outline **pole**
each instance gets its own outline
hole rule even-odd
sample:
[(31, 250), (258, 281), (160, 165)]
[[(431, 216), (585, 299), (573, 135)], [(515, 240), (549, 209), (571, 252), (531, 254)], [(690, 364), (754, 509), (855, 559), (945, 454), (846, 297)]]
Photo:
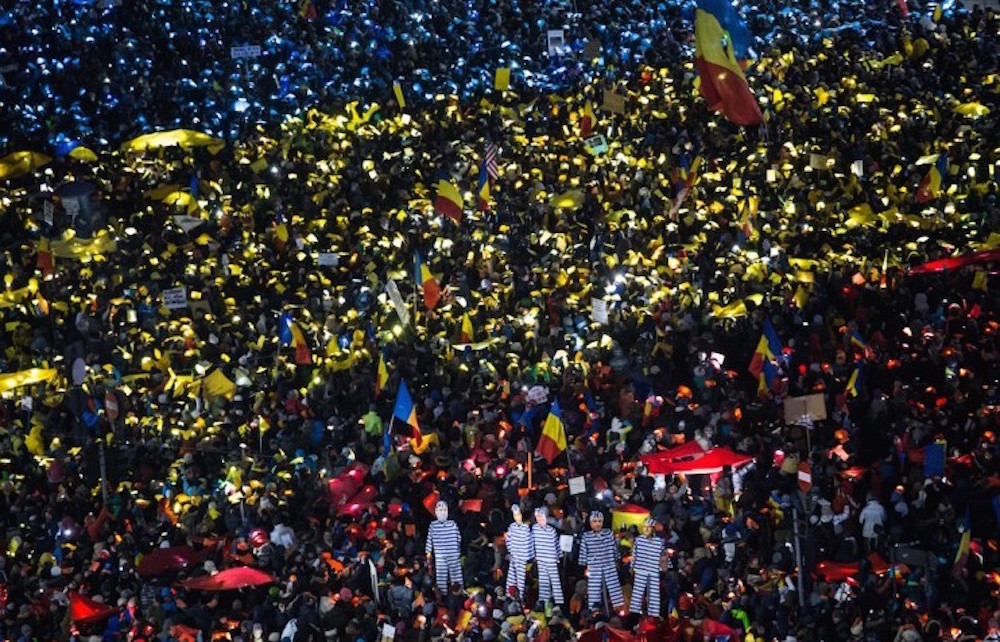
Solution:
[(528, 486), (529, 493), (533, 488), (533, 480), (532, 476), (533, 472), (533, 451), (529, 450), (527, 454), (527, 464)]
[(797, 571), (797, 580), (799, 607), (805, 608), (804, 579), (804, 565), (802, 556), (799, 523), (799, 513), (797, 507), (793, 506), (793, 525), (794, 547)]
[(99, 457), (101, 480), (101, 485), (102, 499), (104, 504), (108, 504), (108, 495), (107, 472), (105, 446), (105, 441), (103, 437), (99, 441)]

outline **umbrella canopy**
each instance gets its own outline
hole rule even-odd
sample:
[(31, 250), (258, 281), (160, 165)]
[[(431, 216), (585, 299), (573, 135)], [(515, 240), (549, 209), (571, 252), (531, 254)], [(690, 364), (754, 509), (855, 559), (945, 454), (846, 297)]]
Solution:
[(368, 467), (363, 464), (356, 463), (328, 483), (328, 493), (330, 501), (333, 505), (338, 507), (347, 502), (349, 498), (353, 497), (361, 490), (364, 479), (368, 472)]
[(10, 179), (19, 177), (27, 174), (51, 162), (52, 158), (46, 155), (37, 152), (23, 151), (19, 151), (7, 155), (0, 159), (0, 179)]
[(265, 585), (277, 581), (274, 576), (254, 568), (244, 566), (226, 569), (214, 575), (197, 577), (181, 582), (181, 586), (188, 589), (210, 591), (223, 591)]
[(680, 445), (660, 452), (643, 455), (640, 458), (643, 464), (648, 468), (659, 467), (667, 463), (704, 456), (706, 452), (696, 440), (692, 440)]
[(737, 453), (725, 447), (718, 447), (709, 451), (702, 456), (695, 458), (670, 461), (664, 460), (645, 462), (650, 474), (675, 474), (679, 473), (692, 474), (713, 474), (721, 472), (726, 465), (733, 468), (749, 463), (753, 458), (749, 456)]
[(123, 147), (128, 151), (145, 151), (177, 146), (186, 149), (196, 147), (209, 147), (211, 152), (216, 153), (222, 149), (225, 145), (224, 141), (204, 133), (185, 129), (171, 130), (151, 133), (142, 135), (126, 142)]
[(1000, 262), (1000, 249), (994, 249), (985, 251), (953, 257), (944, 258), (928, 262), (909, 269), (909, 274), (924, 274), (958, 269), (967, 266), (981, 263)]
[(203, 561), (207, 555), (207, 551), (196, 551), (188, 546), (176, 546), (167, 548), (158, 548), (143, 557), (137, 569), (138, 573), (142, 576), (155, 576), (170, 572), (179, 571)]

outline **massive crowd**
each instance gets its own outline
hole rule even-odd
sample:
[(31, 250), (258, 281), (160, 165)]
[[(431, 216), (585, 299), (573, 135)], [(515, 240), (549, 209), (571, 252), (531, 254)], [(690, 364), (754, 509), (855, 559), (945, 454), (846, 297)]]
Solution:
[[(997, 15), (977, 9), (857, 2), (740, 5), (755, 40), (747, 75), (767, 120), (761, 128), (737, 128), (707, 109), (696, 88), (689, 7), (639, 0), (567, 5), (515, 2), (125, 2), (108, 8), (101, 2), (17, 3), (0, 18), (0, 93), (5, 151), (30, 154), (0, 159), (0, 243), (4, 247), (0, 371), (2, 451), (0, 593), (2, 637), (13, 640), (569, 640), (581, 632), (598, 640), (999, 640), (996, 249), (1000, 246)], [(591, 599), (579, 549), (596, 513), (613, 532), (625, 604), (633, 589), (633, 553), (647, 517), (662, 547), (658, 620)], [(506, 534), (516, 505), (530, 524), (537, 510), (559, 534), (572, 536), (558, 565), (563, 601), (539, 600), (539, 561), (528, 566), (524, 593), (509, 590)], [(459, 528), (463, 585), (438, 586), (424, 543), (440, 501)], [(689, 474), (656, 474), (653, 458), (681, 444), (693, 457), (725, 446), (735, 465)], [(534, 452), (555, 401), (567, 436), (566, 450), (550, 461)], [(441, 180), (456, 183), (465, 202), (458, 223), (434, 209)], [(488, 145), (496, 145), (498, 174), (485, 209), (478, 208), (480, 170)], [(412, 399), (420, 437), (394, 411), (403, 381)], [(418, 253), (442, 293), (433, 307), (413, 268)], [(579, 125), (589, 109), (608, 149), (585, 145)], [(785, 406), (821, 394), (811, 422), (786, 416)], [(975, 252), (980, 258), (941, 272), (917, 266)], [(566, 50), (548, 55), (546, 31), (565, 25)], [(260, 45), (260, 58), (232, 60), (229, 46)], [(917, 193), (930, 168), (943, 168), (939, 189)], [(176, 126), (206, 133), (179, 132), (140, 142), (133, 137)], [(495, 71), (513, 68), (510, 90), (494, 90)], [(811, 483), (798, 484), (801, 463), (811, 466)]]

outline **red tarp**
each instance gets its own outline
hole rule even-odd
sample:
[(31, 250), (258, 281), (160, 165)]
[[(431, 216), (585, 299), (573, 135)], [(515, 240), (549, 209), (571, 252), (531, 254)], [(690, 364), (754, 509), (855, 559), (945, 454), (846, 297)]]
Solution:
[(138, 573), (142, 576), (155, 576), (170, 572), (176, 572), (201, 562), (207, 557), (208, 551), (196, 551), (188, 546), (177, 546), (166, 548), (157, 548), (144, 556), (137, 569)]
[(691, 440), (681, 445), (662, 451), (640, 456), (642, 462), (647, 468), (658, 467), (664, 462), (673, 462), (684, 459), (688, 459), (703, 456), (706, 452), (696, 440)]
[(197, 577), (181, 582), (181, 586), (188, 589), (211, 591), (220, 591), (265, 585), (275, 582), (276, 578), (269, 574), (251, 567), (235, 567), (221, 571), (214, 575)]
[(372, 501), (378, 494), (377, 489), (371, 485), (366, 485), (361, 491), (357, 493), (349, 500), (338, 508), (337, 512), (337, 516), (349, 515), (358, 519), (364, 511), (372, 507)]
[(97, 602), (86, 596), (76, 593), (70, 593), (69, 598), (70, 604), (69, 608), (71, 621), (78, 624), (93, 623), (101, 621), (109, 617), (116, 612), (116, 608), (103, 603)]
[(663, 459), (644, 461), (650, 474), (713, 474), (721, 472), (726, 465), (733, 468), (749, 463), (753, 458), (749, 456), (740, 454), (724, 447), (718, 447), (706, 452), (703, 456), (692, 459), (673, 461)]
[(924, 274), (958, 269), (970, 265), (981, 263), (1000, 262), (1000, 248), (996, 249), (990, 250), (954, 257), (949, 257), (928, 262), (909, 269), (909, 274)]
[(361, 490), (364, 479), (367, 475), (369, 467), (363, 464), (355, 463), (335, 478), (330, 480), (328, 486), (328, 494), (330, 503), (334, 506), (338, 507), (344, 504)]

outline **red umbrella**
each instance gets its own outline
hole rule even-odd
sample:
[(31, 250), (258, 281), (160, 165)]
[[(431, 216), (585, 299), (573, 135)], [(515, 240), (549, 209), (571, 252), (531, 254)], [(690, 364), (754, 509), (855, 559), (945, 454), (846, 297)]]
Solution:
[(694, 459), (675, 461), (658, 460), (647, 463), (650, 474), (675, 474), (679, 473), (692, 474), (712, 474), (721, 472), (726, 465), (733, 468), (749, 463), (753, 458), (749, 456), (737, 453), (725, 447), (718, 447), (712, 449), (702, 456)]
[(1000, 248), (996, 249), (990, 250), (954, 257), (948, 257), (932, 261), (913, 267), (908, 270), (909, 274), (923, 274), (958, 269), (970, 265), (981, 263), (1000, 262)]
[(117, 608), (95, 601), (88, 597), (78, 593), (72, 593), (69, 595), (70, 607), (69, 607), (71, 620), (75, 623), (92, 623), (101, 621), (111, 616)]
[(640, 458), (644, 465), (651, 469), (659, 466), (666, 462), (673, 462), (684, 459), (690, 459), (703, 456), (706, 452), (696, 440), (691, 440), (681, 445), (659, 452), (643, 455)]
[(142, 576), (157, 576), (165, 573), (179, 571), (201, 562), (206, 558), (208, 551), (196, 551), (188, 546), (177, 546), (166, 548), (157, 548), (144, 556), (137, 569), (138, 573)]
[(224, 570), (214, 575), (197, 577), (181, 582), (182, 587), (195, 590), (215, 591), (232, 590), (269, 584), (277, 581), (274, 576), (254, 568), (253, 567), (235, 567)]
[(328, 487), (328, 493), (331, 504), (335, 506), (339, 506), (347, 502), (349, 498), (353, 497), (362, 487), (364, 479), (367, 475), (369, 467), (363, 464), (355, 463), (335, 478), (330, 480)]

